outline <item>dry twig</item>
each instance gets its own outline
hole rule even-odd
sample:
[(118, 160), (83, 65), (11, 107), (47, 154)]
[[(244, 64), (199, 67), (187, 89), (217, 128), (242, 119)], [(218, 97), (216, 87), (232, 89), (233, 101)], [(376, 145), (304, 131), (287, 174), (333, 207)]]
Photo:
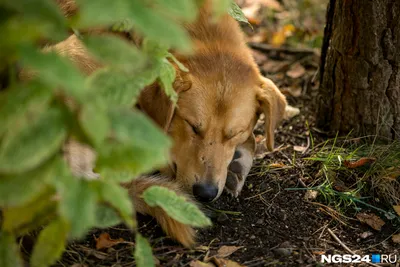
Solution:
[[(338, 237), (336, 234), (334, 234), (332, 230), (328, 228), (327, 229), (327, 230), (332, 237), (348, 252), (353, 255), (356, 255), (356, 253), (351, 250), (351, 249), (347, 247), (347, 245), (342, 242)], [(373, 263), (367, 262), (367, 264), (371, 266), (379, 267), (381, 266)]]

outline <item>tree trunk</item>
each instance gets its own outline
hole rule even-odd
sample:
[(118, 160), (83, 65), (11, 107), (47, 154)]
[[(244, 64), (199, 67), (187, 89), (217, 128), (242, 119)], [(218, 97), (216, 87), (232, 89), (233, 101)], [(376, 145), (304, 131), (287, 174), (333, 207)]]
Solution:
[(321, 53), (320, 83), (317, 120), (319, 127), (330, 132), (338, 132), (342, 135), (351, 132), (356, 136), (377, 135), (394, 140), (400, 140), (400, 0), (330, 0), (327, 13), (324, 41)]

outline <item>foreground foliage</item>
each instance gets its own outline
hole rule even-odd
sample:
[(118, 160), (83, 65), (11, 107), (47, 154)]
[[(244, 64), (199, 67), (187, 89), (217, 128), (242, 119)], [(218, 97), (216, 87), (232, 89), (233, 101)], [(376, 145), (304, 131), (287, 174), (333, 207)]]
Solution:
[[(155, 1), (150, 7), (143, 1), (120, 0), (111, 2), (102, 0), (78, 0), (80, 13), (70, 19), (65, 18), (53, 0), (18, 1), (4, 0), (0, 5), (0, 27), (3, 37), (0, 42), (0, 70), (8, 72), (8, 87), (0, 93), (0, 206), (2, 213), (2, 221), (0, 233), (0, 266), (22, 266), (16, 238), (44, 226), (39, 235), (30, 260), (31, 266), (47, 266), (53, 264), (62, 254), (68, 240), (84, 237), (89, 229), (95, 227), (106, 227), (123, 222), (135, 231), (134, 209), (127, 192), (119, 184), (166, 163), (170, 142), (167, 136), (143, 114), (132, 108), (142, 88), (156, 81), (160, 82), (169, 96), (176, 101), (176, 96), (172, 86), (175, 76), (174, 57), (167, 51), (171, 48), (190, 52), (189, 36), (179, 22), (189, 22), (195, 20), (200, 0)], [(91, 54), (106, 66), (86, 77), (68, 59), (54, 53), (41, 53), (39, 43), (56, 43), (68, 37), (68, 29), (72, 29), (88, 48)], [(159, 205), (176, 220), (196, 226), (207, 226), (211, 222), (194, 206), (170, 191), (159, 188), (151, 188), (145, 194), (145, 200), (151, 205)], [(75, 176), (63, 157), (62, 148), (66, 141), (72, 139), (87, 145), (97, 153), (96, 172), (101, 175), (97, 180)], [(143, 46), (138, 48), (115, 36), (86, 36), (80, 33), (81, 29), (111, 26), (115, 30), (134, 31), (144, 38)], [(138, 266), (154, 266), (149, 243), (137, 233), (135, 254)], [(229, 12), (238, 19), (244, 19), (239, 9), (228, 0), (213, 5), (217, 16), (227, 11), (229, 6), (235, 7)], [(29, 82), (21, 83), (17, 78), (17, 61), (21, 67), (32, 69), (38, 74)]]

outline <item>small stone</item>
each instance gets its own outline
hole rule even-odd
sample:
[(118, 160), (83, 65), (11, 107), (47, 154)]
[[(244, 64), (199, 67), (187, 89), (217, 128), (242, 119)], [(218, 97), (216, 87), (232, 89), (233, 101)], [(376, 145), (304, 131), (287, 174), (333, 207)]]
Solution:
[(365, 239), (371, 236), (372, 234), (373, 236), (373, 233), (368, 231), (366, 232), (364, 232), (359, 236), (363, 239)]
[(318, 195), (318, 191), (313, 190), (310, 190), (306, 191), (306, 192), (304, 196), (304, 199), (308, 201), (314, 200), (316, 199)]
[(256, 223), (256, 224), (260, 224), (260, 225), (264, 224), (264, 220), (261, 218), (262, 219), (258, 219)]
[(284, 248), (277, 248), (273, 250), (274, 254), (281, 257), (286, 257), (291, 255), (292, 251), (292, 249)]
[(251, 239), (255, 239), (257, 237), (255, 235), (251, 235), (250, 238)]
[(290, 248), (291, 250), (292, 246), (291, 243), (288, 241), (286, 241), (282, 243), (278, 246), (281, 248)]

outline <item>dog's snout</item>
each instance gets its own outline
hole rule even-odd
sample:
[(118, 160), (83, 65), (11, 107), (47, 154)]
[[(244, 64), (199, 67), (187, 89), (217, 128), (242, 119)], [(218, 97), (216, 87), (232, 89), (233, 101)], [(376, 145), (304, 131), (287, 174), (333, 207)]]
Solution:
[(193, 185), (193, 194), (195, 197), (197, 199), (202, 202), (210, 202), (213, 200), (214, 200), (218, 193), (218, 188), (215, 186), (211, 184), (207, 183), (197, 183)]

